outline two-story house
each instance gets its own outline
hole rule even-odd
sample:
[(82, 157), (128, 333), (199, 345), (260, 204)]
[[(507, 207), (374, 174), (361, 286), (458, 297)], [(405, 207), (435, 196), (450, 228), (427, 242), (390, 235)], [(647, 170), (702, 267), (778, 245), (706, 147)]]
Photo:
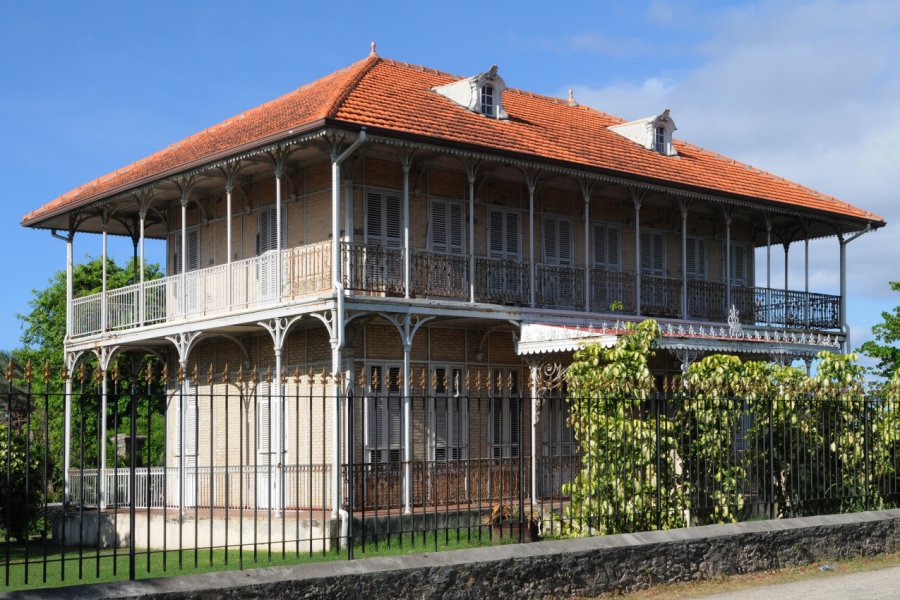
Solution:
[[(354, 391), (353, 417), (362, 424), (353, 440), (361, 463), (398, 465), (389, 503), (407, 509), (427, 500), (414, 480), (416, 462), (478, 457), (488, 460), (530, 458), (531, 495), (548, 494), (535, 466), (542, 456), (570, 453), (571, 437), (558, 398), (537, 403), (543, 360), (566, 362), (574, 349), (587, 340), (613, 343), (626, 322), (648, 317), (659, 319), (664, 335), (654, 368), (662, 376), (707, 352), (724, 351), (769, 360), (811, 359), (819, 350), (839, 348), (847, 333), (845, 248), (858, 235), (885, 225), (881, 218), (855, 206), (674, 138), (675, 118), (668, 110), (631, 123), (577, 103), (507, 87), (496, 66), (469, 78), (371, 56), (75, 189), (24, 216), (23, 226), (53, 230), (67, 239), (68, 306), (65, 350), (70, 370), (85, 353), (96, 353), (104, 370), (116, 354), (153, 352), (169, 360), (166, 467), (177, 468), (182, 487), (189, 469), (213, 469), (226, 464), (318, 465), (316, 485), (322, 487), (320, 504), (300, 494), (287, 500), (271, 475), (253, 496), (258, 507), (327, 506), (337, 515), (342, 493), (341, 458), (348, 445), (346, 391)], [(83, 233), (130, 236), (142, 261), (146, 238), (166, 241), (166, 277), (85, 297), (72, 297), (73, 246), (93, 239)], [(790, 273), (785, 259), (784, 282), (770, 278), (773, 246), (808, 253), (808, 240), (832, 237), (840, 247), (840, 295), (822, 294), (809, 289), (807, 272)], [(225, 388), (234, 384), (234, 371), (256, 369), (260, 390), (245, 410), (221, 406)], [(228, 367), (233, 383), (216, 383), (214, 401), (192, 393), (210, 364), (216, 374)], [(300, 390), (329, 400), (306, 406), (302, 402), (269, 403), (272, 397), (292, 398)], [(222, 503), (190, 491), (174, 500), (179, 505)], [(517, 429), (516, 411), (524, 410), (529, 430), (523, 437)]]

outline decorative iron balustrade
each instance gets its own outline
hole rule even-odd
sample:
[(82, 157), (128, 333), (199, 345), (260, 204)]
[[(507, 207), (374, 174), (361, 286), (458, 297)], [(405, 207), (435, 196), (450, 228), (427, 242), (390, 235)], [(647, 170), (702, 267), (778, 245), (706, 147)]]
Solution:
[(537, 306), (547, 308), (575, 308), (580, 309), (584, 307), (584, 269), (568, 266), (537, 264), (536, 268), (535, 295)]
[(530, 303), (530, 271), (528, 262), (510, 259), (499, 259), (483, 257), (477, 257), (476, 262), (476, 280), (475, 291), (476, 299), (483, 302), (494, 302), (499, 304), (526, 305)]
[(641, 275), (641, 314), (650, 317), (681, 317), (681, 295), (682, 283), (681, 279)]
[(390, 294), (402, 294), (404, 290), (404, 248), (385, 247), (380, 245), (352, 243), (344, 242), (342, 246), (342, 280), (345, 289), (354, 291), (375, 292)]
[[(727, 317), (726, 301), (727, 287), (724, 283), (699, 280), (688, 280), (687, 285), (687, 312), (689, 317), (719, 322), (724, 322)], [(747, 313), (739, 309), (742, 320), (749, 314), (752, 318), (752, 312)]]
[[(600, 268), (595, 268), (591, 270), (592, 308), (595, 312), (620, 312), (627, 314), (635, 312), (635, 278), (632, 273), (612, 271)], [(612, 309), (620, 302), (622, 307), (616, 311)]]
[[(183, 318), (234, 312), (305, 295), (326, 291), (331, 287), (331, 246), (328, 241), (284, 250), (280, 253), (272, 251), (260, 256), (166, 277), (107, 291), (107, 331), (121, 331)], [(71, 334), (74, 338), (102, 333), (103, 294), (99, 293), (73, 300), (73, 321), (71, 325)], [(281, 292), (278, 288), (279, 255), (281, 272)]]
[(330, 482), (331, 464), (289, 464), (284, 466), (261, 464), (257, 465), (207, 466), (184, 466), (184, 490), (180, 486), (180, 467), (139, 467), (134, 470), (134, 497), (131, 492), (131, 471), (127, 467), (102, 469), (104, 485), (100, 485), (99, 469), (69, 469), (70, 504), (74, 507), (95, 508), (100, 504), (109, 508), (130, 506), (133, 500), (135, 507), (153, 509), (187, 507), (244, 509), (269, 508), (265, 493), (271, 486), (270, 481), (279, 480), (278, 488), (284, 490), (283, 506), (289, 510), (321, 509), (330, 507)]
[(467, 256), (463, 255), (436, 253), (424, 250), (414, 250), (412, 254), (411, 275), (412, 294), (419, 296), (466, 299), (469, 293), (468, 274), (470, 261)]

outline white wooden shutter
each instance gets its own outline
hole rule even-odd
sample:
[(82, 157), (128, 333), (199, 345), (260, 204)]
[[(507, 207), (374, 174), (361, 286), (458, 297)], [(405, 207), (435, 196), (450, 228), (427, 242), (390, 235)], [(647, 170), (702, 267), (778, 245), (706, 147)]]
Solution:
[[(260, 209), (258, 215), (258, 230), (257, 253), (261, 255), (269, 251), (277, 249), (277, 211), (275, 205), (270, 205)], [(286, 247), (287, 233), (287, 207), (283, 205), (282, 210), (281, 230), (282, 248)]]
[(688, 237), (686, 241), (687, 254), (686, 259), (686, 267), (688, 279), (693, 280), (706, 280), (708, 272), (707, 267), (707, 249), (706, 240), (697, 238)]
[[(200, 268), (200, 229), (195, 227), (187, 230), (187, 271), (192, 271)], [(181, 255), (182, 237), (180, 231), (176, 235), (173, 273), (180, 273), (181, 267)]]
[(268, 454), (272, 452), (271, 445), (271, 438), (272, 428), (274, 425), (271, 421), (271, 416), (269, 390), (269, 384), (265, 382), (260, 382), (257, 387), (257, 449), (259, 454)]
[(543, 230), (544, 262), (548, 264), (554, 265), (558, 264), (559, 257), (558, 252), (559, 241), (557, 235), (556, 219), (549, 218), (545, 218), (543, 223), (544, 225)]
[(402, 435), (402, 399), (398, 396), (389, 396), (387, 400), (387, 422), (388, 426), (386, 447), (389, 449), (389, 459), (392, 463), (401, 461)]
[[(184, 434), (185, 456), (195, 456), (197, 452), (198, 417), (197, 396), (197, 389), (195, 385), (189, 385), (183, 399), (180, 393), (173, 398), (175, 406), (175, 456), (181, 456), (182, 448), (182, 427)], [(181, 405), (182, 401), (185, 407), (184, 420), (181, 420)]]
[(504, 255), (504, 216), (501, 211), (491, 210), (489, 213), (489, 250), (491, 258), (502, 258)]
[(512, 212), (506, 212), (506, 257), (516, 259), (519, 257), (519, 240), (520, 236), (519, 217), (518, 213)]
[(442, 253), (447, 253), (450, 247), (448, 232), (449, 227), (448, 220), (448, 207), (446, 202), (442, 200), (431, 200), (431, 217), (430, 222), (431, 228), (431, 251)]
[(618, 270), (621, 264), (620, 257), (620, 239), (618, 227), (606, 226), (607, 238), (607, 268), (614, 270)]
[(747, 254), (747, 249), (745, 245), (732, 244), (731, 253), (731, 285), (748, 286), (749, 274)]
[(368, 192), (366, 199), (366, 243), (373, 244), (382, 244), (384, 240), (384, 220), (383, 216), (384, 210), (384, 204), (382, 194), (375, 192)]
[(665, 241), (664, 234), (657, 232), (641, 231), (641, 268), (642, 274), (656, 276), (665, 276)]
[(389, 247), (400, 247), (403, 245), (402, 234), (402, 225), (401, 198), (396, 195), (385, 195), (385, 245)]
[(448, 202), (449, 240), (449, 251), (454, 254), (462, 254), (464, 251), (464, 214), (463, 205), (458, 202)]
[(434, 427), (434, 459), (438, 461), (445, 460), (447, 456), (449, 433), (449, 407), (450, 399), (446, 397), (433, 398), (434, 413), (433, 417)]

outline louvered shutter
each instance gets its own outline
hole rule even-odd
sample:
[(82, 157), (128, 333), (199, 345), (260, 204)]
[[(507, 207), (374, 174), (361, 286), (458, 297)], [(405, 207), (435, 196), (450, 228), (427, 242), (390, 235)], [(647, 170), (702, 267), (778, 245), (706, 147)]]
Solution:
[(519, 399), (511, 397), (508, 402), (509, 410), (508, 418), (509, 426), (509, 442), (511, 450), (510, 451), (511, 456), (516, 457), (519, 455), (518, 450), (519, 434), (520, 430), (519, 415)]
[(402, 233), (401, 197), (394, 195), (387, 195), (385, 198), (385, 245), (389, 247), (399, 247), (403, 246)]
[(381, 193), (369, 192), (366, 197), (366, 242), (372, 244), (382, 244), (384, 240), (384, 218), (383, 220), (384, 205)]
[(448, 242), (448, 207), (446, 201), (436, 200), (432, 200), (431, 205), (431, 250), (435, 252), (444, 253), (448, 252), (450, 244)]
[(269, 217), (274, 213), (267, 208), (263, 208), (258, 211), (258, 226), (257, 249), (257, 255), (261, 255), (271, 249), (270, 240), (274, 226), (274, 220)]
[(519, 241), (520, 231), (518, 213), (508, 212), (506, 215), (506, 257), (518, 259), (519, 254)]
[(445, 397), (443, 398), (434, 398), (434, 454), (435, 460), (441, 461), (447, 459), (447, 453), (449, 433), (449, 399)]
[(491, 257), (496, 258), (502, 258), (504, 255), (504, 216), (501, 211), (491, 210), (489, 214), (489, 248)]
[(260, 454), (266, 454), (271, 453), (271, 436), (273, 423), (271, 418), (269, 384), (265, 382), (260, 382), (257, 387), (257, 449)]
[(707, 261), (706, 240), (695, 238), (687, 238), (686, 242), (687, 250), (686, 265), (688, 278), (694, 280), (706, 280), (707, 276)]
[[(278, 248), (277, 229), (277, 208), (273, 205), (259, 209), (258, 218), (258, 233), (257, 254), (261, 255), (267, 252)], [(287, 207), (282, 206), (281, 234), (282, 242), (282, 247), (286, 247), (287, 233)]]
[(732, 285), (747, 285), (748, 277), (748, 265), (746, 248), (742, 245), (732, 245), (731, 255), (732, 265)]
[(665, 276), (665, 256), (664, 237), (661, 233), (645, 231), (641, 233), (641, 266), (642, 274), (657, 276)]
[(556, 220), (549, 218), (545, 218), (543, 230), (544, 254), (544, 261), (549, 264), (554, 265), (558, 264), (559, 257), (558, 250), (559, 241), (557, 235)]
[(493, 455), (496, 458), (502, 456), (503, 430), (503, 421), (502, 417), (503, 399), (495, 397), (491, 399), (491, 413), (490, 417), (491, 421), (490, 428), (491, 434), (491, 438), (490, 442), (492, 447)]
[(610, 227), (606, 226), (607, 238), (607, 247), (606, 262), (607, 268), (617, 270), (620, 266), (620, 252), (619, 229), (616, 227)]
[(395, 396), (387, 398), (388, 404), (388, 429), (387, 433), (388, 441), (387, 446), (390, 452), (390, 456), (389, 460), (392, 462), (399, 462), (401, 458), (400, 450), (402, 446), (402, 412), (401, 408), (402, 402), (401, 398)]
[[(187, 271), (192, 271), (200, 268), (200, 230), (197, 228), (187, 229)], [(179, 273), (181, 269), (181, 243), (182, 237), (180, 231), (176, 235), (173, 273)]]
[(664, 244), (665, 242), (663, 234), (654, 233), (653, 236), (653, 267), (654, 273), (660, 276), (665, 276), (665, 249)]
[(593, 250), (594, 266), (599, 267), (608, 267), (607, 254), (608, 250), (607, 245), (607, 228), (603, 225), (595, 224), (593, 228), (594, 237), (593, 242)]
[(571, 225), (569, 221), (565, 220), (558, 220), (559, 234), (559, 248), (558, 253), (560, 265), (568, 266), (572, 264), (572, 244)]
[(464, 214), (463, 207), (461, 203), (452, 202), (448, 204), (449, 238), (449, 251), (454, 254), (462, 254), (464, 246)]

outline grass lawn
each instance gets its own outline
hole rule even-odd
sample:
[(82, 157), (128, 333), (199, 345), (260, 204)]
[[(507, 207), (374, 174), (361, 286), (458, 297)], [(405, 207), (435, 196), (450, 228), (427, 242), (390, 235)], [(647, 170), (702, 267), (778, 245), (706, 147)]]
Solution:
[[(96, 549), (85, 548), (80, 560), (78, 547), (66, 548), (64, 557), (65, 569), (64, 578), (62, 573), (63, 557), (62, 548), (48, 544), (46, 562), (42, 544), (38, 541), (28, 545), (28, 582), (25, 581), (25, 545), (11, 543), (9, 564), (6, 560), (6, 548), (0, 543), (0, 559), (5, 563), (0, 573), (0, 592), (105, 582), (128, 579), (129, 558), (126, 550), (118, 550), (115, 557), (111, 549), (102, 549), (98, 560)], [(309, 541), (300, 541), (298, 553), (296, 544), (288, 542), (283, 556), (279, 544), (259, 544), (254, 548), (252, 544), (245, 544), (241, 553), (235, 545), (225, 548), (208, 548), (160, 551), (139, 550), (136, 557), (136, 577), (140, 579), (201, 573), (242, 568), (246, 569), (319, 562), (331, 560), (347, 560), (347, 549), (309, 553)], [(365, 545), (357, 543), (354, 549), (354, 558), (360, 558), (462, 549), (491, 545), (491, 530), (484, 527), (480, 541), (476, 527), (471, 532), (471, 540), (467, 530), (432, 533), (395, 535), (377, 540), (366, 540)], [(519, 541), (517, 537), (503, 541), (510, 543)]]

